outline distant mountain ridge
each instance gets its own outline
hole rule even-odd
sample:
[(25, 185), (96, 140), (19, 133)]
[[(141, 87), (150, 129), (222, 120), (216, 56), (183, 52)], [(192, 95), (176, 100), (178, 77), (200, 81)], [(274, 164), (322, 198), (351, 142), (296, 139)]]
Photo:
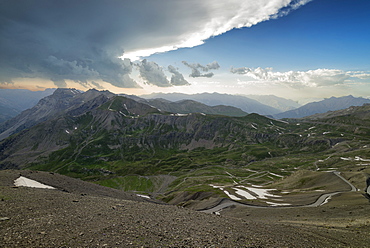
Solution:
[(365, 125), (365, 121), (366, 121), (370, 120), (370, 103), (366, 103), (361, 106), (352, 106), (348, 108), (334, 111), (330, 111), (323, 113), (321, 113), (304, 117), (301, 119), (308, 120), (315, 120), (332, 119), (345, 118), (349, 117), (352, 123), (357, 121), (362, 123), (361, 124), (361, 125)]
[(143, 98), (148, 99), (160, 98), (175, 102), (182, 100), (192, 100), (211, 106), (223, 105), (236, 107), (248, 113), (257, 113), (263, 115), (271, 115), (276, 114), (282, 112), (277, 109), (267, 105), (261, 103), (253, 99), (244, 96), (215, 93), (204, 93), (189, 95), (190, 94), (174, 93), (151, 93), (153, 94), (140, 96)]
[(323, 101), (309, 103), (303, 106), (293, 110), (288, 111), (274, 115), (274, 117), (279, 119), (284, 118), (300, 118), (316, 114), (324, 113), (330, 111), (334, 111), (348, 108), (352, 106), (361, 106), (366, 103), (370, 103), (370, 99), (366, 99), (361, 97), (356, 98), (351, 95), (347, 96), (339, 97), (332, 97), (327, 99), (321, 100)]
[(0, 89), (0, 99), (4, 99), (9, 103), (13, 105), (11, 106), (21, 111), (25, 110), (32, 107), (37, 104), (38, 101), (43, 98), (52, 94), (56, 89), (46, 89), (43, 91), (34, 91), (23, 89)]
[(278, 97), (274, 95), (246, 95), (246, 97), (256, 100), (259, 102), (277, 109), (284, 112), (285, 111), (287, 111), (298, 108), (302, 105), (297, 102), (292, 100), (279, 97)]
[(0, 123), (12, 118), (13, 117), (17, 115), (21, 112), (19, 109), (12, 107), (12, 104), (8, 101), (5, 99), (1, 99), (0, 97)]
[(31, 108), (36, 105), (39, 100), (53, 93), (55, 89), (47, 89), (43, 91), (32, 91), (24, 89), (0, 89), (0, 123), (12, 118), (19, 114), (24, 110)]
[(123, 95), (129, 98), (133, 99), (139, 102), (145, 103), (157, 108), (163, 111), (182, 114), (196, 113), (200, 113), (216, 115), (235, 116), (235, 117), (240, 116), (244, 116), (248, 114), (239, 108), (228, 106), (223, 105), (209, 106), (199, 102), (192, 100), (182, 100), (175, 102), (160, 98), (150, 99), (146, 99), (135, 96)]

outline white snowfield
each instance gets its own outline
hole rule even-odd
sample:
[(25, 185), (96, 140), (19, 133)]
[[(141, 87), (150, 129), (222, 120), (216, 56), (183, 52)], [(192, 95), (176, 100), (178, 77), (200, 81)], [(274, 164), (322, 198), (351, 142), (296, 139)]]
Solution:
[[(230, 199), (235, 200), (241, 200), (243, 199), (237, 196), (241, 196), (245, 199), (252, 200), (260, 199), (265, 200), (269, 200), (280, 201), (280, 199), (276, 199), (282, 196), (278, 195), (275, 195), (270, 193), (270, 191), (274, 191), (276, 189), (267, 189), (259, 188), (262, 186), (252, 185), (254, 187), (249, 187), (241, 185), (240, 185), (230, 188), (234, 190), (236, 195), (231, 194), (231, 193), (224, 188), (228, 186), (218, 186), (211, 184), (210, 185), (211, 187), (219, 189), (223, 191)], [(264, 201), (268, 204), (274, 206), (287, 206), (292, 204), (286, 203), (279, 203), (267, 201)]]
[(54, 187), (46, 185), (31, 179), (21, 176), (18, 179), (14, 180), (14, 185), (16, 186), (20, 186), (36, 188), (52, 189), (56, 189)]

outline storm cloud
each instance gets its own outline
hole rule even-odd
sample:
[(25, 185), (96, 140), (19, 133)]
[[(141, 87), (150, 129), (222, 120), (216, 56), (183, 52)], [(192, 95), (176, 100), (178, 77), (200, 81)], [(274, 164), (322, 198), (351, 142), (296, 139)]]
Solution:
[[(14, 78), (43, 78), (53, 80), (57, 86), (62, 87), (66, 85), (66, 80), (71, 80), (86, 85), (93, 81), (97, 84), (100, 79), (118, 87), (140, 87), (130, 76), (133, 66), (131, 61), (141, 56), (147, 56), (155, 53), (173, 50), (184, 47), (191, 47), (202, 44), (206, 39), (223, 33), (234, 28), (248, 27), (275, 17), (280, 13), (288, 13), (290, 8), (296, 8), (300, 3), (304, 4), (308, 0), (234, 0), (223, 2), (190, 0), (186, 1), (178, 0), (169, 1), (165, 0), (116, 1), (104, 0), (73, 1), (67, 0), (52, 1), (48, 0), (20, 0), (14, 1), (0, 0), (0, 83), (13, 83)], [(202, 67), (194, 69), (193, 76), (211, 77), (214, 73), (196, 74)], [(178, 76), (174, 75), (173, 85), (177, 84)], [(120, 59), (122, 55), (128, 59), (124, 60)], [(168, 83), (164, 81), (160, 84), (164, 86)]]
[(7, 82), (12, 78), (33, 77), (40, 77), (50, 79), (59, 87), (65, 87), (65, 80), (72, 80), (83, 84), (87, 81), (102, 80), (118, 87), (139, 87), (129, 76), (133, 67), (129, 60), (124, 61), (118, 58), (123, 52), (123, 47), (120, 43), (120, 38), (125, 32), (125, 25), (118, 24), (120, 11), (114, 7), (124, 7), (123, 2), (112, 2), (112, 6), (107, 5), (106, 1), (64, 1), (29, 0), (25, 1), (2, 1), (0, 13), (1, 18), (0, 35), (1, 52), (0, 65), (0, 81)]

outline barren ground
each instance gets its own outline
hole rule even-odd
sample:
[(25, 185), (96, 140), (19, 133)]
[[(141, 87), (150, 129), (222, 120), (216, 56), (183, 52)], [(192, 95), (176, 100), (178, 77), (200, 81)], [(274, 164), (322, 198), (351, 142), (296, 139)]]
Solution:
[[(147, 201), (134, 195), (54, 174), (42, 172), (12, 171), (0, 171), (0, 247), (367, 247), (370, 242), (369, 233), (370, 202), (358, 192), (341, 194), (324, 206), (316, 208), (267, 209), (231, 208), (223, 210), (220, 216), (202, 213), (187, 209)], [(57, 188), (57, 190), (12, 187), (13, 181), (21, 174), (27, 177)]]

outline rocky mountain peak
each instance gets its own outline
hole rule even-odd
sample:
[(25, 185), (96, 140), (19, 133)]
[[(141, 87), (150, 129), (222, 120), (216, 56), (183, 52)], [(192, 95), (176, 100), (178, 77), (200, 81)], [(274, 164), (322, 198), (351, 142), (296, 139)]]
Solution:
[(4, 123), (0, 127), (0, 140), (5, 138), (24, 129), (29, 128), (39, 123), (62, 115), (68, 112), (72, 113), (74, 116), (78, 114), (102, 104), (116, 95), (108, 91), (100, 91), (93, 89), (86, 92), (82, 92), (76, 89), (58, 88), (53, 94), (40, 100), (37, 105), (30, 109), (24, 111), (16, 117)]

